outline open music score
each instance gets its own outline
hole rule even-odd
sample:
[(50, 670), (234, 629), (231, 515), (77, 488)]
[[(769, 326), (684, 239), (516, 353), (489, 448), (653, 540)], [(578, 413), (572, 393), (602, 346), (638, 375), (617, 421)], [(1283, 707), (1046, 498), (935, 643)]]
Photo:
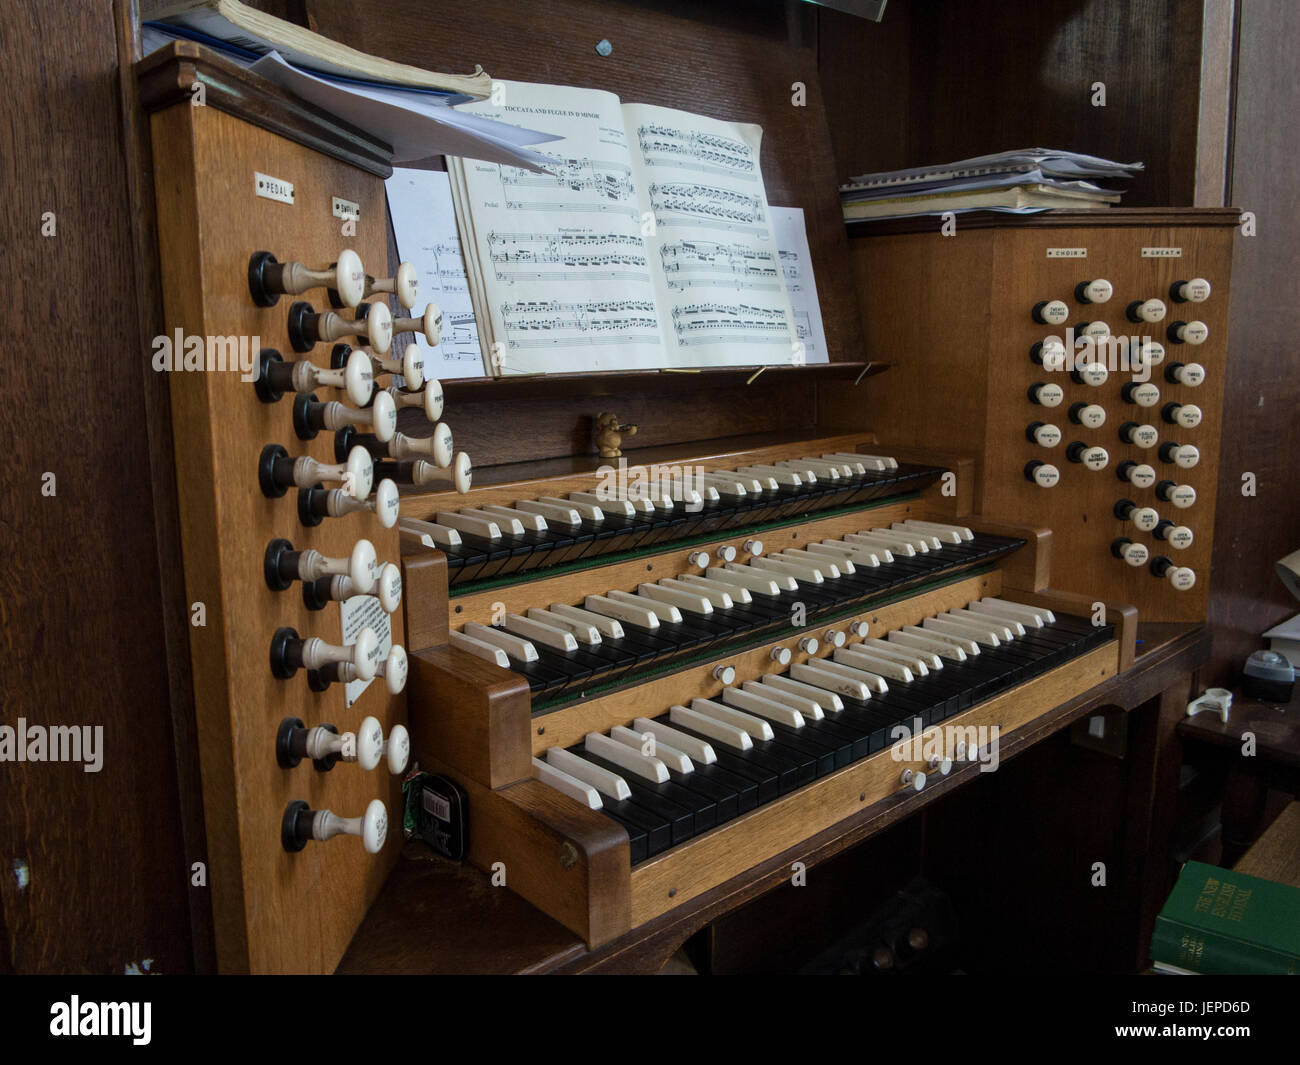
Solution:
[(506, 328), (507, 346), (510, 350), (590, 344), (626, 346), (637, 345), (647, 346), (660, 344), (659, 323), (654, 302), (642, 300), (619, 300), (581, 303), (547, 301), (501, 304), (501, 311)]
[[(507, 82), (504, 105), (483, 102), (467, 106), (484, 114), (546, 124), (563, 138), (550, 145), (555, 163), (548, 174), (466, 160), (448, 161), (458, 222), (467, 239), (466, 265), (488, 372), (498, 374), (792, 363), (806, 359), (799, 342), (759, 171), (760, 128), (647, 105), (623, 104), (612, 94), (591, 90)], [(545, 301), (573, 307), (650, 302), (656, 319), (652, 340), (622, 338), (582, 323), (545, 321), (546, 337), (521, 337), (505, 318), (505, 307)], [(709, 290), (706, 301), (690, 290)]]

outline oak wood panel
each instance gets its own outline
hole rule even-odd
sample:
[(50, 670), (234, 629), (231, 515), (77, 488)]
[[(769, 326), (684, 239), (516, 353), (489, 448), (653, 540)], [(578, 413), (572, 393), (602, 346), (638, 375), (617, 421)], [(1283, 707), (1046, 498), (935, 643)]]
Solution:
[[(1026, 224), (983, 227), (947, 239), (936, 232), (871, 236), (855, 241), (867, 332), (872, 345), (898, 351), (895, 368), (880, 379), (881, 403), (874, 413), (874, 428), (882, 439), (910, 444), (977, 447), (982, 455), (975, 494), (982, 513), (1052, 528), (1057, 587), (1135, 604), (1150, 621), (1204, 619), (1208, 600), (1222, 394), (1227, 373), (1227, 321), (1232, 243), (1231, 212), (1207, 212), (1201, 225), (1183, 226), (1184, 211), (1173, 214), (1167, 225), (1042, 227)], [(1150, 371), (1162, 399), (1151, 409), (1124, 403), (1118, 393), (1132, 375), (1114, 368), (1103, 386), (1091, 388), (1030, 362), (1030, 345), (1064, 330), (1034, 324), (1029, 312), (1042, 299), (1065, 299), (1071, 310), (1068, 326), (1100, 318), (1119, 336), (1148, 336), (1165, 343), (1166, 360)], [(1123, 534), (1197, 572), (1197, 585), (1179, 594), (1145, 568), (1127, 567), (1109, 554), (1110, 540)], [(1181, 552), (1113, 517), (1112, 506), (1126, 497), (1194, 530), (1195, 543)], [(1202, 452), (1198, 466), (1184, 471), (1118, 438), (1118, 427), (1127, 420), (1156, 424), (1162, 442), (1194, 443)], [(1116, 468), (1125, 459), (1150, 463), (1161, 478), (1193, 486), (1197, 504), (1183, 511), (1117, 479)], [(1174, 279), (1208, 276), (1215, 288), (1204, 304), (1173, 304), (1167, 292)], [(1171, 343), (1164, 336), (1168, 322), (1196, 317), (1209, 324), (1209, 341), (1198, 347)], [(1155, 296), (1170, 305), (1165, 323), (1134, 327), (1124, 315), (1128, 302)], [(1111, 456), (1106, 468), (1095, 473), (1066, 460), (1065, 450), (1072, 441), (1103, 445)], [(1188, 431), (1162, 422), (1159, 409), (1168, 401), (1198, 404), (1205, 413), (1201, 426)], [(1097, 277), (1111, 279), (1116, 293), (1106, 305), (1082, 305), (1072, 296), (1077, 282)], [(1164, 368), (1174, 361), (1198, 361), (1206, 367), (1205, 383), (1193, 389), (1164, 380)], [(1047, 491), (1028, 483), (1022, 472), (1030, 459), (1050, 461), (1061, 470), (1061, 484)], [(1107, 413), (1106, 423), (1095, 431), (1070, 423), (1067, 412), (1073, 402), (1101, 403)], [(1062, 443), (1050, 451), (1028, 442), (1023, 432), (1031, 420), (1049, 421), (1063, 429)], [(1066, 402), (1053, 409), (1030, 404), (1025, 391), (1035, 380), (1062, 384)], [(976, 267), (983, 272), (956, 301), (941, 281)], [(1087, 248), (1087, 259), (1046, 258), (1048, 247)], [(1142, 247), (1179, 247), (1180, 259), (1141, 258)], [(900, 301), (910, 307), (908, 316), (892, 313)]]
[[(76, 763), (5, 763), (1, 810), (0, 963), (18, 973), (117, 973), (148, 958), (156, 972), (183, 972), (193, 968), (186, 894), (192, 858), (182, 840), (164, 645), (165, 619), (153, 518), (155, 487), (148, 474), (147, 408), (140, 389), (148, 332), (137, 315), (137, 277), (118, 91), (114, 11), (108, 3), (66, 5), (24, 1), (6, 6), (0, 33), (9, 82), (0, 105), (0, 164), (7, 201), (0, 234), (11, 267), (0, 319), (7, 337), (35, 339), (35, 346), (18, 342), (5, 363), (5, 401), (0, 419), (9, 454), (0, 471), (0, 522), (6, 550), (0, 577), (0, 647), (7, 673), (0, 697), (3, 724), (102, 726), (103, 769), (89, 774)], [(30, 879), (22, 888), (10, 864), (25, 861)], [(54, 496), (41, 494), (46, 471), (56, 477)], [(56, 231), (43, 236), (44, 212), (53, 212)], [(55, 369), (67, 386), (55, 397), (50, 376)]]
[[(329, 433), (306, 445), (294, 439), (289, 400), (264, 405), (237, 372), (170, 374), (188, 598), (207, 606), (207, 624), (190, 631), (219, 968), (226, 971), (328, 971), (333, 968), (396, 856), (400, 805), (397, 779), (346, 765), (319, 775), (305, 762), (292, 771), (279, 768), (274, 757), (274, 733), (283, 715), (351, 730), (369, 713), (387, 729), (405, 719), (405, 701), (373, 683), (349, 709), (340, 684), (319, 695), (309, 691), (304, 673), (283, 681), (272, 676), (267, 657), (271, 634), (282, 624), (341, 643), (340, 608), (308, 612), (296, 586), (282, 593), (268, 590), (262, 574), (265, 544), (276, 535), (329, 556), (346, 555), (360, 535), (372, 539), (381, 559), (397, 559), (397, 535), (363, 514), (328, 520), (315, 529), (304, 529), (297, 520), (295, 492), (271, 501), (257, 488), (256, 461), (264, 443), (275, 442), (330, 463)], [(384, 244), (382, 186), (377, 177), (329, 159), (218, 109), (180, 104), (154, 113), (152, 123), (167, 327), (192, 336), (253, 336), (289, 355), (285, 323), (289, 299), (265, 310), (254, 306), (247, 289), (247, 258), (258, 248), (317, 264), (332, 262), (344, 240), (330, 211), (332, 194), (362, 205), (356, 235), (346, 240), (366, 262), (382, 261)], [(290, 799), (356, 817), (374, 797), (383, 797), (390, 812), (390, 841), (381, 855), (369, 857), (350, 836), (288, 855), (280, 846), (280, 817)], [(254, 196), (255, 169), (294, 183), (296, 203), (289, 205)], [(392, 615), (392, 640), (403, 643), (402, 615)]]

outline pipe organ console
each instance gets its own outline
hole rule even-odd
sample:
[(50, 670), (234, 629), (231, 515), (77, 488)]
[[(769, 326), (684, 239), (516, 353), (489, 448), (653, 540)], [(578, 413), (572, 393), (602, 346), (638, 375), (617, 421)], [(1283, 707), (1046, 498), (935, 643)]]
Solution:
[[(983, 230), (954, 239), (882, 236), (857, 243), (876, 350), (894, 352), (893, 392), (873, 406), (877, 434), (844, 429), (759, 445), (675, 445), (625, 479), (578, 457), (563, 471), (473, 477), (469, 456), (455, 450), (443, 391), (402, 335), (437, 341), (442, 315), (419, 301), (413, 270), (386, 260), (385, 147), (301, 104), (290, 121), (253, 105), (254, 79), (177, 44), (142, 63), (141, 85), (151, 122), (166, 331), (201, 339), (250, 338), (249, 371), (172, 372), (170, 386), (187, 596), (194, 612), (190, 648), (218, 960), (223, 971), (332, 971), (398, 858), (404, 778), (414, 766), (450, 778), (466, 794), (467, 858), (596, 947), (767, 863), (793, 862), (818, 835), (888, 804), (921, 803), (932, 780), (996, 758), (998, 742), (1133, 664), (1138, 600), (1159, 617), (1182, 617), (1204, 607), (1226, 314), (1226, 230), (1187, 221), (1162, 227)], [(1058, 372), (1069, 335), (1096, 340), (1157, 324), (1150, 382), (1091, 358)], [(913, 299), (910, 315), (874, 313), (901, 293)], [(1142, 258), (1138, 246), (1181, 247), (1181, 258)], [(1051, 258), (1043, 244), (1086, 248), (1087, 257)], [(958, 299), (934, 277), (972, 279)], [(333, 200), (354, 204), (345, 234)], [(207, 84), (207, 106), (191, 106), (191, 87)], [(292, 196), (264, 196), (262, 175)]]
[[(853, 245), (869, 348), (890, 353), (893, 369), (881, 378), (871, 418), (877, 435), (896, 444), (968, 454), (975, 458), (974, 509), (1052, 528), (1056, 555), (1070, 560), (1054, 569), (1062, 589), (1134, 603), (1150, 621), (1203, 621), (1207, 615), (1226, 349), (1232, 242), (1239, 213), (1229, 209), (1112, 210), (959, 223), (955, 236), (895, 223), (857, 228)], [(939, 279), (961, 278), (960, 288)]]

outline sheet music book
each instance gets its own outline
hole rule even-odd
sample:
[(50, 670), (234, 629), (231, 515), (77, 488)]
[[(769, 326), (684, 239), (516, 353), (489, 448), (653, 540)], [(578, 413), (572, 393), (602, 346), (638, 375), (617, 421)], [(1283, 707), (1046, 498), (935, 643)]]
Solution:
[(803, 346), (803, 360), (804, 364), (827, 363), (829, 359), (808, 242), (803, 210), (799, 208), (770, 207), (781, 263), (795, 318), (797, 339)]
[(624, 104), (611, 92), (505, 81), (491, 99), (464, 106), (462, 110), (563, 134), (540, 150), (553, 160), (544, 174), (517, 167), (449, 157), (448, 167), (487, 373), (494, 375), (794, 363), (801, 357), (793, 313), (760, 173), (761, 128), (649, 105)]

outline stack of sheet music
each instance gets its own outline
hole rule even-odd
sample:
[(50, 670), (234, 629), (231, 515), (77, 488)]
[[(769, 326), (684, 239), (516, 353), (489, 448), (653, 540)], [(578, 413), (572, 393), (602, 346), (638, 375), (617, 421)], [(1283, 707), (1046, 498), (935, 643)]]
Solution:
[(1012, 151), (929, 166), (857, 176), (839, 190), (846, 222), (981, 210), (1027, 213), (1051, 209), (1079, 210), (1108, 207), (1120, 201), (1122, 191), (1099, 183), (1127, 179), (1143, 168), (1143, 163), (1121, 163), (1079, 153), (1037, 148)]

